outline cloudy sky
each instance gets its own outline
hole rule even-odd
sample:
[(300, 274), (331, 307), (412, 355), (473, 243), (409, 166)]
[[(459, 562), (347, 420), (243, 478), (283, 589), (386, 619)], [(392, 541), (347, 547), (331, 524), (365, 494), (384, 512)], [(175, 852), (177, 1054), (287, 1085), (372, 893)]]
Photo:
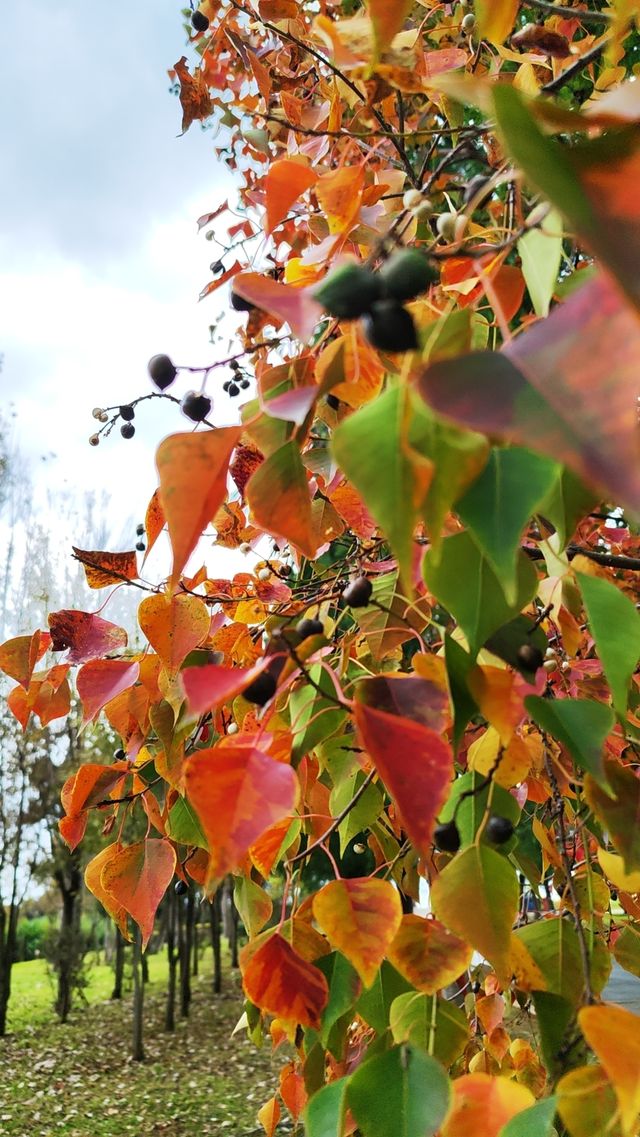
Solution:
[[(96, 449), (86, 442), (93, 430), (92, 407), (124, 402), (150, 389), (145, 363), (155, 352), (167, 352), (179, 363), (202, 364), (214, 359), (207, 331), (225, 298), (196, 303), (217, 247), (196, 234), (196, 217), (216, 207), (233, 187), (214, 156), (211, 136), (196, 126), (179, 138), (180, 106), (171, 92), (167, 71), (186, 50), (179, 0), (112, 0), (96, 7), (83, 0), (32, 0), (0, 3), (0, 42), (4, 44), (0, 112), (0, 351), (5, 356), (0, 385), (2, 410), (13, 409), (16, 440), (31, 460), (38, 491), (70, 488), (108, 490), (110, 531), (120, 535), (125, 517), (140, 519), (154, 486), (153, 447), (162, 435), (186, 424), (157, 401), (144, 405), (135, 439), (126, 443), (117, 433)], [(220, 419), (236, 412), (224, 399)]]

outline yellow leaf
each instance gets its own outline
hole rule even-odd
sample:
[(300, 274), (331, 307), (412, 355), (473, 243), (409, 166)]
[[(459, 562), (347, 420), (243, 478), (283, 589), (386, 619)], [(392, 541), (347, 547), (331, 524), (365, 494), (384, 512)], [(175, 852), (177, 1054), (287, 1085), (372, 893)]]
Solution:
[(389, 882), (373, 878), (350, 879), (331, 881), (315, 895), (313, 902), (314, 916), (334, 947), (345, 955), (359, 974), (365, 986), (370, 987), (400, 926), (402, 914), (398, 892)]
[(597, 854), (600, 865), (607, 877), (617, 889), (625, 892), (634, 893), (640, 892), (640, 871), (625, 872), (623, 859), (619, 856), (599, 848)]
[(578, 1016), (579, 1025), (589, 1045), (595, 1053), (613, 1086), (619, 1104), (621, 1123), (624, 1133), (630, 1137), (635, 1130), (637, 1116), (640, 1111), (640, 1017), (625, 1009), (614, 1005), (583, 1007)]
[(391, 44), (395, 36), (401, 29), (406, 18), (412, 7), (412, 0), (367, 0), (368, 12), (373, 26), (375, 47), (375, 56), (378, 60)]
[(498, 1137), (504, 1125), (513, 1117), (536, 1103), (533, 1094), (524, 1086), (503, 1077), (493, 1077), (484, 1073), (473, 1073), (456, 1079), (452, 1082), (453, 1102), (445, 1122), (440, 1131), (441, 1137), (470, 1137), (475, 1134), (485, 1137)]
[(474, 8), (477, 20), (479, 38), (486, 39), (495, 44), (500, 45), (506, 40), (513, 28), (519, 6), (519, 0), (475, 0)]

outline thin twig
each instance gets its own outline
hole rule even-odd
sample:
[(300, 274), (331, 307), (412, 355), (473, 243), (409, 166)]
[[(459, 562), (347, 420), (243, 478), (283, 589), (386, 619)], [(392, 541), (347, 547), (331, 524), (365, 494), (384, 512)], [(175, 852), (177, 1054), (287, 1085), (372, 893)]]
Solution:
[(602, 53), (609, 43), (611, 39), (605, 38), (595, 45), (558, 76), (541, 87), (541, 92), (549, 94), (554, 93), (582, 71), (584, 67), (599, 58)]
[(536, 8), (554, 15), (566, 18), (577, 18), (582, 24), (595, 23), (608, 23), (612, 22), (612, 16), (607, 12), (600, 12), (578, 8), (574, 8), (553, 3), (553, 0), (523, 0), (523, 6)]

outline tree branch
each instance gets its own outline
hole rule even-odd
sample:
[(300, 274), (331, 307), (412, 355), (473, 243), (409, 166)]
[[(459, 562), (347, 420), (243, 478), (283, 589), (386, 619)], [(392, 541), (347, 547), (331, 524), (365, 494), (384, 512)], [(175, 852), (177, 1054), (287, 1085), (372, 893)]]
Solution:
[(373, 780), (376, 774), (375, 768), (373, 768), (366, 777), (361, 785), (349, 802), (322, 835), (302, 852), (298, 854), (287, 863), (292, 865), (299, 861), (306, 859), (315, 849), (323, 845), (348, 815), (355, 806)]
[(607, 12), (598, 12), (591, 10), (570, 7), (553, 3), (553, 0), (523, 0), (522, 6), (537, 8), (550, 14), (568, 18), (578, 18), (582, 24), (597, 23), (608, 23), (612, 22), (612, 16)]

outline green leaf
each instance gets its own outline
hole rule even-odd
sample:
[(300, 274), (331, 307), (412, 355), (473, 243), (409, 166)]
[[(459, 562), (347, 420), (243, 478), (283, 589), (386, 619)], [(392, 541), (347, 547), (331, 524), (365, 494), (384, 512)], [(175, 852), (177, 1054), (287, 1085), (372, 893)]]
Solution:
[[(383, 793), (377, 784), (370, 784), (347, 815), (338, 829), (340, 844), (340, 855), (342, 856), (349, 842), (358, 834), (372, 825), (381, 813), (384, 803)], [(330, 808), (332, 816), (337, 817), (353, 798), (365, 777), (364, 773), (360, 770), (335, 787), (330, 796)]]
[(529, 644), (539, 649), (543, 654), (548, 645), (547, 637), (539, 626), (532, 631), (532, 622), (530, 618), (520, 615), (498, 630), (489, 637), (484, 646), (489, 651), (529, 678), (532, 674), (521, 663), (518, 656), (518, 651), (523, 644)]
[[(334, 734), (340, 728), (346, 713), (329, 698), (325, 699), (311, 684), (306, 683), (292, 691), (290, 698), (290, 713), (294, 731), (294, 738), (292, 751), (294, 759), (298, 759)], [(309, 674), (318, 687), (329, 696), (335, 697), (335, 689), (326, 669), (317, 663), (309, 668)]]
[(208, 849), (208, 843), (196, 814), (187, 800), (183, 797), (179, 797), (169, 811), (167, 826), (167, 834), (171, 839), (180, 844), (195, 846), (204, 849)]
[[(469, 1038), (469, 1027), (464, 1012), (450, 1000), (417, 992), (409, 992), (395, 999), (390, 1010), (390, 1026), (395, 1043), (407, 1042), (428, 1051), (433, 1036), (433, 1055), (446, 1067), (450, 1067), (463, 1052)], [(436, 1003), (434, 1021), (434, 998)]]
[(546, 500), (541, 502), (537, 511), (540, 516), (550, 522), (556, 530), (561, 549), (565, 548), (567, 543), (573, 535), (579, 522), (597, 502), (597, 498), (593, 491), (587, 488), (579, 477), (566, 467), (562, 466), (558, 470), (557, 477)]
[(513, 1117), (500, 1131), (499, 1137), (549, 1137), (553, 1132), (553, 1123), (556, 1112), (557, 1104), (557, 1097), (553, 1096), (537, 1102), (532, 1106)]
[(304, 1118), (306, 1137), (342, 1137), (344, 1117), (346, 1108), (346, 1092), (349, 1078), (342, 1078), (326, 1085), (311, 1098), (304, 1111)]
[(454, 781), (450, 795), (439, 815), (439, 820), (444, 823), (455, 818), (463, 847), (473, 842), (489, 807), (491, 811), (512, 821), (515, 827), (519, 822), (520, 810), (514, 797), (509, 792), (499, 785), (487, 782), (486, 778), (474, 771), (469, 771)]
[(395, 386), (348, 418), (334, 431), (332, 449), (339, 466), (361, 495), (368, 509), (388, 539), (398, 562), (401, 575), (406, 582), (411, 580), (413, 557), (413, 536), (432, 474), (432, 464), (425, 451), (429, 430), (429, 422), (423, 405), (405, 386)]
[(503, 586), (507, 601), (511, 604), (515, 601), (518, 589), (517, 570), (517, 556), (523, 530), (538, 506), (548, 494), (558, 475), (558, 464), (520, 447), (492, 449), (486, 468), (458, 503), (457, 512), (465, 524), (469, 526), (481, 552), (485, 555)]
[(467, 639), (473, 657), (494, 631), (516, 616), (535, 594), (537, 586), (537, 574), (532, 564), (522, 553), (518, 555), (516, 572), (517, 588), (514, 603), (507, 602), (503, 589), (493, 569), (467, 531), (445, 538), (440, 557), (436, 564), (431, 550), (424, 559), (424, 576), (428, 589), (456, 619)]
[(553, 296), (562, 259), (562, 239), (563, 229), (562, 220), (557, 210), (550, 210), (539, 229), (529, 230), (518, 242), (517, 248), (522, 262), (522, 271), (535, 312), (540, 318), (548, 315), (550, 303)]
[(415, 990), (385, 959), (372, 986), (361, 995), (356, 1006), (356, 1011), (378, 1034), (382, 1034), (388, 1028), (390, 1009), (393, 1002), (399, 995)]
[(559, 1055), (567, 1041), (567, 1036), (575, 1022), (575, 1008), (570, 1001), (560, 996), (546, 992), (533, 992), (532, 996), (540, 1035), (540, 1041), (543, 1059), (549, 1073), (555, 1075), (565, 1071)]
[(608, 784), (604, 770), (602, 757), (604, 741), (613, 728), (615, 721), (614, 714), (608, 706), (593, 700), (581, 699), (548, 699), (538, 696), (526, 696), (525, 707), (538, 726), (549, 733), (568, 750), (580, 767), (588, 772), (602, 787), (607, 788)]
[(615, 849), (623, 858), (626, 873), (640, 870), (640, 781), (632, 770), (612, 760), (605, 762), (604, 766), (607, 783), (615, 797), (611, 797), (597, 783), (595, 779), (587, 777), (585, 784), (585, 795), (588, 805), (593, 809), (601, 823), (606, 830)]
[(463, 431), (439, 419), (429, 408), (423, 407), (424, 419), (424, 450), (434, 463), (434, 472), (425, 500), (422, 515), (431, 539), (431, 554), (437, 559), (442, 543), (442, 531), (444, 520), (455, 504), (482, 471), (487, 460), (488, 444), (484, 436), (475, 432)]
[(510, 978), (510, 943), (512, 928), (518, 911), (519, 891), (517, 875), (506, 858), (488, 846), (482, 844), (470, 846), (456, 855), (435, 880), (432, 886), (431, 899), (434, 913), (445, 925), (481, 953), (493, 965), (500, 979)]
[(468, 722), (478, 710), (477, 706), (468, 688), (467, 677), (473, 665), (473, 658), (447, 633), (445, 639), (445, 659), (449, 686), (454, 712), (453, 745), (454, 754), (458, 748)]
[(348, 1104), (364, 1137), (431, 1137), (439, 1128), (449, 1108), (451, 1091), (448, 1077), (440, 1064), (418, 1049), (403, 1044), (363, 1062), (351, 1077), (347, 1091)]
[[(548, 919), (540, 920), (517, 930), (515, 934), (523, 943), (545, 978), (548, 993), (561, 996), (577, 1008), (584, 994), (584, 980), (578, 936), (573, 924), (560, 915)], [(610, 962), (608, 952), (602, 941), (595, 939), (590, 967), (590, 977), (593, 990), (597, 994), (605, 987), (610, 971)]]
[(616, 960), (621, 967), (635, 976), (640, 977), (640, 932), (629, 926), (625, 926), (616, 940), (613, 949), (613, 953)]
[(621, 716), (626, 716), (630, 682), (640, 655), (640, 615), (631, 600), (610, 581), (577, 572), (577, 578), (581, 589), (589, 624), (600, 660), (611, 690), (614, 707)]
[(346, 958), (338, 952), (333, 952), (316, 960), (316, 965), (326, 977), (329, 987), (329, 999), (323, 1013), (320, 1031), (320, 1038), (324, 1046), (328, 1046), (329, 1035), (335, 1023), (353, 1007), (361, 991), (362, 984), (355, 970)]

